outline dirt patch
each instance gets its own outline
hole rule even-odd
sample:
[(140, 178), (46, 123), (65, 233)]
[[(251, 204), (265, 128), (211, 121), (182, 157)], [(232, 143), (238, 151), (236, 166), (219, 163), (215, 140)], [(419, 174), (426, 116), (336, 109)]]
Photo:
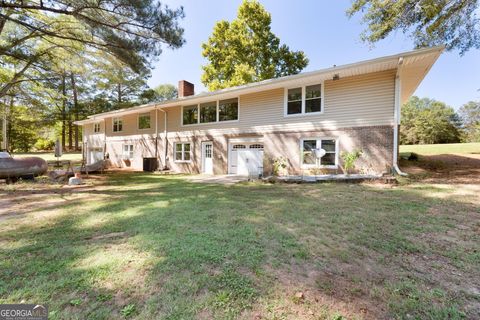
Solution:
[[(376, 263), (372, 261), (358, 261), (359, 263), (351, 264), (341, 263), (329, 264), (319, 268), (311, 263), (299, 264), (294, 262), (287, 268), (282, 268), (267, 266), (268, 273), (274, 278), (275, 286), (275, 291), (278, 296), (273, 298), (277, 301), (275, 309), (267, 311), (274, 314), (283, 315), (288, 319), (322, 319), (325, 315), (337, 314), (346, 318), (375, 319), (382, 319), (387, 318), (387, 311), (377, 296), (372, 299), (370, 289), (365, 279), (376, 282), (383, 282), (385, 276)], [(265, 315), (266, 311), (258, 306), (251, 311), (251, 316), (260, 315), (261, 319), (270, 317)]]
[(414, 161), (402, 160), (400, 164), (403, 170), (411, 175), (413, 179), (421, 180), (427, 183), (467, 184), (480, 184), (480, 154), (440, 154), (442, 155), (420, 156), (419, 161)]

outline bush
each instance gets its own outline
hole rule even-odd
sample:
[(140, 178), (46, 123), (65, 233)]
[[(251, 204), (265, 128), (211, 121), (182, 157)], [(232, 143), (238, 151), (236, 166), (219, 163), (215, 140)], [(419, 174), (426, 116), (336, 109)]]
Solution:
[(287, 162), (286, 158), (282, 157), (278, 157), (278, 158), (273, 159), (273, 175), (275, 176), (279, 176), (281, 171), (283, 171), (287, 166)]
[(45, 150), (45, 151), (54, 149), (55, 143), (52, 139), (39, 138), (36, 142), (34, 146), (36, 150)]
[(355, 163), (358, 158), (362, 155), (362, 151), (358, 150), (355, 150), (351, 152), (347, 152), (343, 151), (341, 154), (344, 164), (344, 168), (347, 174), (349, 173), (349, 171), (355, 168)]

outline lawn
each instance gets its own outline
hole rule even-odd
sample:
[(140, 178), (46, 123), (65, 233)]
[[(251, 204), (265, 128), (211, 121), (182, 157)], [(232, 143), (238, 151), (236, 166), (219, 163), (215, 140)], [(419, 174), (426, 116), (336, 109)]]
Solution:
[(274, 184), (244, 183), (228, 186), (188, 182), (181, 177), (138, 173), (110, 173), (102, 177), (91, 177), (84, 188), (74, 189), (53, 185), (23, 183), (0, 187), (0, 303), (47, 303), (51, 319), (326, 319), (474, 319), (480, 311), (480, 250), (480, 217), (479, 186), (412, 183), (390, 186), (378, 184)]
[(455, 144), (444, 144), (410, 145), (400, 145), (400, 152), (402, 153), (413, 152), (422, 155), (427, 155), (450, 154), (480, 154), (480, 143), (459, 143)]
[[(14, 157), (31, 157), (33, 156), (42, 158), (47, 161), (54, 160), (58, 160), (55, 156), (54, 152), (35, 152), (31, 153), (15, 153), (11, 155)], [(63, 155), (58, 159), (62, 160), (81, 161), (82, 157), (82, 156), (81, 152), (69, 152), (67, 153), (63, 153)]]

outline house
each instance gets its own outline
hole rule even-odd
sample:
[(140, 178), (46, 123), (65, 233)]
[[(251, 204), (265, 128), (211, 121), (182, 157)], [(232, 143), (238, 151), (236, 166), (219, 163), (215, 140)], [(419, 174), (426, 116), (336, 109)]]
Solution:
[[(160, 167), (183, 173), (231, 174), (258, 174), (271, 171), (272, 161), (281, 158), (286, 161), (288, 174), (298, 174), (315, 169), (328, 172), (342, 172), (341, 151), (361, 150), (363, 154), (355, 165), (361, 172), (370, 173), (391, 172), (397, 168), (400, 107), (411, 96), (442, 52), (443, 46), (412, 51), (365, 61), (253, 83), (212, 92), (194, 94), (194, 84), (180, 80), (178, 99), (92, 115), (75, 123), (83, 127), (83, 146), (88, 164), (108, 157), (113, 166), (143, 169), (143, 158), (155, 158)], [(325, 150), (325, 155), (319, 156), (319, 149)]]

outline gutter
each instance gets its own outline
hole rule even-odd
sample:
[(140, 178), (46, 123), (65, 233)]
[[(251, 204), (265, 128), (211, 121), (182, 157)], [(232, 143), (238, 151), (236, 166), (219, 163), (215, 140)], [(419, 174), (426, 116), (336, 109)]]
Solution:
[(401, 176), (408, 176), (408, 174), (401, 171), (398, 165), (399, 141), (399, 134), (401, 99), (401, 73), (403, 66), (403, 57), (398, 58), (398, 64), (397, 73), (395, 79), (395, 90), (394, 113), (394, 126), (393, 149), (393, 168), (396, 173)]

